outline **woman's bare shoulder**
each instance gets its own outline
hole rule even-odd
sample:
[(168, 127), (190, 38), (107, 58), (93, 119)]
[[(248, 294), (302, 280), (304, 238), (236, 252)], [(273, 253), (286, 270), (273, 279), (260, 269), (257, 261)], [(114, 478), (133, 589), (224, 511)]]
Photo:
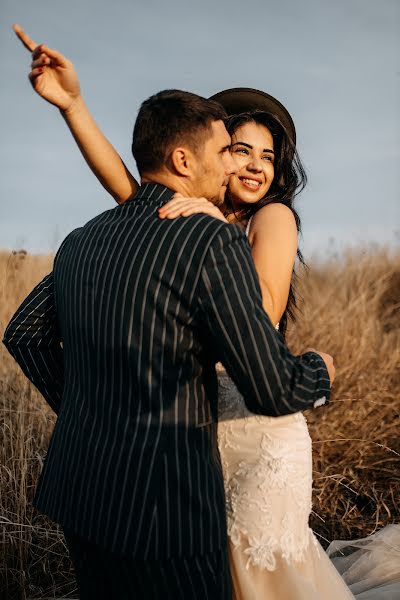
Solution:
[(290, 208), (282, 203), (271, 203), (264, 206), (257, 211), (254, 215), (252, 219), (252, 224), (256, 225), (258, 223), (269, 221), (274, 221), (278, 220), (282, 222), (295, 223), (295, 219), (293, 213)]
[(255, 236), (260, 237), (260, 234), (269, 236), (274, 232), (280, 235), (288, 235), (291, 233), (297, 239), (297, 228), (294, 216), (290, 208), (281, 203), (271, 203), (260, 208), (253, 216), (250, 224), (249, 233), (249, 241), (251, 242)]

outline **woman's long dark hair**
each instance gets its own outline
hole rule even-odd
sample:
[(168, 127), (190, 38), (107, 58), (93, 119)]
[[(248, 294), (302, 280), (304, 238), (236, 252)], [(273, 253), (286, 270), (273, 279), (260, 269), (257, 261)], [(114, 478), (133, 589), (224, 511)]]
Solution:
[[(302, 232), (300, 218), (293, 205), (295, 196), (305, 187), (307, 180), (306, 174), (296, 149), (295, 145), (288, 135), (278, 118), (271, 113), (255, 110), (228, 117), (225, 123), (227, 129), (231, 137), (238, 128), (247, 123), (254, 123), (264, 126), (271, 132), (274, 142), (274, 178), (266, 196), (255, 203), (250, 205), (244, 205), (239, 211), (234, 209), (228, 188), (225, 198), (225, 202), (228, 214), (234, 213), (237, 220), (243, 223), (247, 223), (253, 214), (266, 205), (272, 203), (281, 203), (289, 207), (294, 216), (298, 232)], [(295, 286), (296, 282), (296, 273), (293, 269), (287, 304), (279, 323), (279, 331), (285, 338), (288, 320), (295, 321), (295, 312), (297, 307)], [(297, 249), (297, 255), (300, 262), (305, 265), (301, 250)]]

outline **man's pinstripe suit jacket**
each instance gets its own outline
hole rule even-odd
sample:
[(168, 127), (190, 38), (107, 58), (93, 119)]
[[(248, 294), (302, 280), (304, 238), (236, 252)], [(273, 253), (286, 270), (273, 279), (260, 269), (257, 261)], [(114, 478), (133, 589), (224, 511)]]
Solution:
[(323, 361), (314, 352), (293, 358), (263, 310), (260, 290), (245, 233), (239, 228), (203, 214), (172, 220), (158, 218), (157, 208), (172, 198), (173, 191), (155, 183), (142, 186), (135, 198), (100, 215), (67, 237), (57, 254), (53, 270), (27, 297), (7, 327), (4, 339), (7, 348), (58, 415), (35, 500), (35, 506), (70, 531), (111, 551), (143, 559), (206, 553), (226, 544), (226, 533), (223, 480), (216, 440), (217, 400), (216, 360), (221, 361), (241, 392), (250, 411), (275, 417), (310, 408), (322, 396), (329, 397), (329, 378)]

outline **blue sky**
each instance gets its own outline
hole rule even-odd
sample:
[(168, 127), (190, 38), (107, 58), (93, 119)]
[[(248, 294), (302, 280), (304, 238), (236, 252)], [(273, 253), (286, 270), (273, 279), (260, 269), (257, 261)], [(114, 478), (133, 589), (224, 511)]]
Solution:
[(2, 87), (0, 99), (1, 152), (0, 211), (0, 248), (24, 247), (32, 251), (54, 251), (63, 237), (71, 230), (114, 204), (85, 165), (58, 111), (35, 96), (27, 80), (30, 58), (11, 30), (12, 22), (19, 22), (33, 38), (59, 49), (75, 63), (87, 102), (96, 119), (128, 165), (134, 169), (130, 148), (132, 127), (141, 101), (158, 90), (173, 87), (208, 95), (229, 87), (246, 86), (262, 89), (277, 97), (290, 110), (297, 128), (299, 150), (309, 177), (309, 184), (296, 202), (303, 221), (303, 247), (306, 253), (323, 252), (333, 239), (337, 247), (373, 241), (398, 245), (400, 226), (400, 35), (400, 3), (396, 0), (302, 0), (255, 0), (251, 3), (235, 0), (210, 1), (152, 0), (145, 2), (92, 0), (61, 2), (57, 0), (2, 0), (0, 11), (0, 72)]

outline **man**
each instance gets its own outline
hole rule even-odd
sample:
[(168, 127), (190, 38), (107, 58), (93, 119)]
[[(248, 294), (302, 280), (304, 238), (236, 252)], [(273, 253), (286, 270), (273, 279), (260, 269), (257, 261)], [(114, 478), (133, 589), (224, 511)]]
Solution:
[[(244, 397), (248, 408), (255, 413), (276, 416), (310, 408), (323, 396), (329, 397), (330, 379), (324, 360), (316, 352), (293, 358), (277, 334), (262, 307), (260, 290), (246, 237), (241, 229), (203, 214), (176, 220), (161, 220), (156, 211), (176, 193), (218, 201), (220, 190), (235, 167), (229, 153), (230, 139), (223, 124), (224, 110), (217, 104), (186, 92), (171, 90), (155, 95), (142, 104), (135, 126), (132, 149), (143, 183), (134, 199), (100, 215), (68, 236), (57, 253), (53, 270), (24, 301), (5, 332), (4, 343), (58, 415), (34, 505), (64, 527), (83, 599), (172, 598), (231, 598), (227, 557), (223, 483), (216, 441), (217, 404), (215, 362), (220, 359)], [(330, 357), (325, 356), (333, 379), (333, 368)]]

